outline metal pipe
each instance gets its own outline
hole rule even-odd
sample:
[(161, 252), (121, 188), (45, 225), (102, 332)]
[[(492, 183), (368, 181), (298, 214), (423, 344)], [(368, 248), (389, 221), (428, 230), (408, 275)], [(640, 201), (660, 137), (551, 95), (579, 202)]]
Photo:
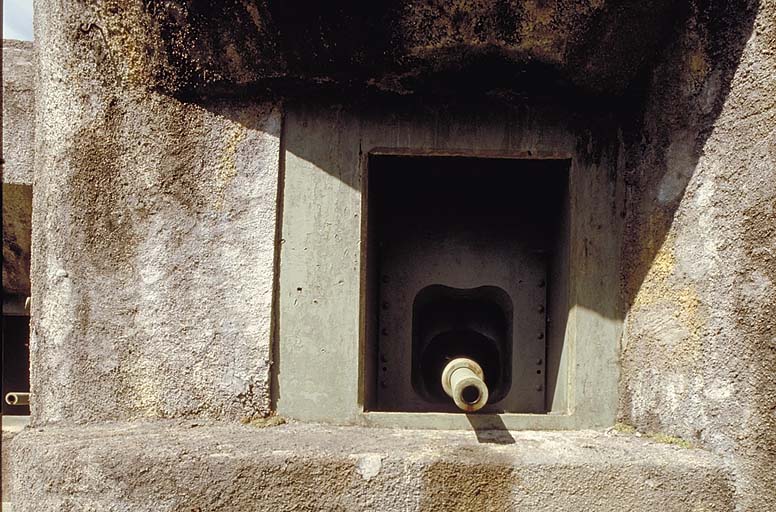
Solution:
[(458, 408), (466, 412), (474, 412), (485, 406), (488, 400), (488, 389), (484, 381), (484, 374), (479, 364), (474, 360), (467, 358), (456, 358), (449, 362), (445, 367), (442, 373), (442, 386), (446, 394), (451, 397)]
[(5, 397), (5, 402), (9, 405), (16, 406), (20, 406), (29, 405), (29, 401), (30, 393), (26, 392), (8, 392)]

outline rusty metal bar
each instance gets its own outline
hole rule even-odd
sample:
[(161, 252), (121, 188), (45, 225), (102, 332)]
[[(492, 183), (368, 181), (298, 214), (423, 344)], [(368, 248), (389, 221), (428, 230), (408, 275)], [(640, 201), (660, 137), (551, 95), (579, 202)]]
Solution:
[(9, 405), (16, 406), (20, 406), (29, 405), (29, 401), (30, 393), (24, 392), (8, 392), (5, 397), (5, 402)]

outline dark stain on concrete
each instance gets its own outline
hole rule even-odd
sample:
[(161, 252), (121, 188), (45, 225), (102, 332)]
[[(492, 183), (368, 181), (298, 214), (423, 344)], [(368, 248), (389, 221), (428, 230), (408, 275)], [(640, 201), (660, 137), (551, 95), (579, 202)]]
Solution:
[(108, 100), (104, 113), (95, 122), (80, 129), (75, 137), (81, 144), (71, 147), (68, 157), (72, 167), (67, 194), (82, 214), (72, 219), (74, 232), (82, 233), (83, 240), (79, 240), (84, 254), (90, 257), (96, 268), (107, 268), (126, 263), (134, 257), (137, 239), (126, 201), (127, 189), (126, 185), (131, 169), (121, 168), (120, 160), (123, 137), (120, 128), (125, 113), (117, 100)]
[[(469, 62), (488, 58), (503, 64), (518, 85), (524, 72), (542, 66), (564, 81), (589, 92), (621, 94), (652, 62), (686, 2), (545, 2), (528, 3), (511, 0), (428, 1), (412, 0), (376, 3), (345, 0), (325, 3), (308, 0), (263, 0), (255, 2), (221, 2), (214, 0), (193, 1), (144, 2), (140, 18), (133, 21), (145, 25), (145, 62), (139, 70), (147, 86), (182, 96), (213, 93), (232, 94), (269, 88), (276, 91), (303, 85), (306, 89), (332, 86), (337, 90), (349, 86), (397, 84), (407, 77), (459, 70), (464, 78)], [(391, 89), (412, 94), (411, 83)], [(442, 88), (456, 89), (457, 81), (446, 81)], [(122, 33), (115, 26), (109, 34)]]
[(31, 185), (10, 184), (2, 183), (2, 231), (3, 245), (2, 284), (4, 293), (30, 295), (30, 266), (32, 199), (32, 189)]

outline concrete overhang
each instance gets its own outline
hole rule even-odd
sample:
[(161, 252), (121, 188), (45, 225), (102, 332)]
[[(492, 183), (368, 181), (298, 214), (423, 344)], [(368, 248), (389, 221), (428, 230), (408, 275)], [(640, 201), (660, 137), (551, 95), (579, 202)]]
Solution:
[[(544, 95), (575, 88), (589, 95), (621, 96), (641, 80), (675, 27), (685, 18), (687, 3), (662, 0), (651, 2), (595, 0), (573, 3), (537, 1), (533, 2), (410, 0), (380, 2), (285, 0), (246, 0), (235, 2), (197, 0), (191, 1), (145, 2), (139, 15), (147, 34), (128, 34), (124, 41), (129, 48), (142, 40), (142, 46), (130, 57), (147, 84), (174, 94), (224, 94), (262, 89), (283, 94), (312, 87), (342, 91), (342, 87), (399, 94), (475, 92)], [(110, 36), (118, 28), (105, 27)]]

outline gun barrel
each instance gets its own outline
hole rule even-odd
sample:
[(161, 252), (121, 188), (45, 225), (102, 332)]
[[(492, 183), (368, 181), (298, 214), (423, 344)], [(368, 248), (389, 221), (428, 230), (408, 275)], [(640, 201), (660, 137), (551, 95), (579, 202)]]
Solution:
[(479, 364), (474, 360), (467, 358), (456, 358), (449, 362), (445, 367), (442, 373), (442, 386), (447, 395), (451, 397), (458, 408), (466, 412), (475, 412), (485, 406), (488, 400), (488, 388), (484, 381), (484, 374)]

